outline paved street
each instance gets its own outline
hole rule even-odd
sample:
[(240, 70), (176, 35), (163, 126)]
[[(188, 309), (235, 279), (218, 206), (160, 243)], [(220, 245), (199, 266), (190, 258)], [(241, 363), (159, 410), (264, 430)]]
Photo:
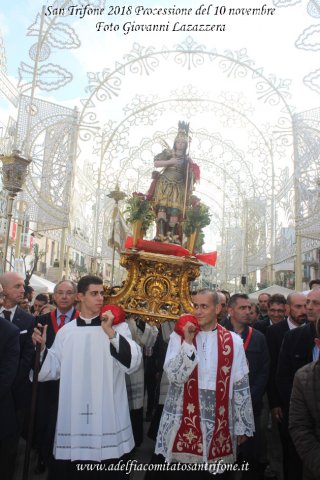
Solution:
[[(139, 464), (140, 463), (148, 463), (150, 459), (154, 449), (154, 442), (146, 437), (145, 434), (143, 444), (138, 448), (136, 448), (132, 455), (132, 458), (137, 460)], [(19, 450), (17, 462), (17, 469), (16, 474), (14, 480), (22, 480), (25, 449), (25, 442), (21, 441), (19, 446)], [(47, 473), (45, 472), (42, 474), (35, 474), (34, 472), (36, 465), (36, 456), (33, 450), (31, 457), (30, 463), (29, 478), (28, 480), (46, 480)], [(144, 472), (137, 471), (129, 478), (132, 480), (143, 480)], [(149, 423), (144, 423), (145, 430), (147, 430)], [(0, 477), (1, 480), (1, 474)]]
[[(267, 434), (268, 445), (272, 447), (272, 453), (274, 460), (272, 464), (273, 470), (277, 474), (278, 480), (282, 480), (281, 461), (281, 446), (279, 442), (279, 436), (273, 434), (269, 427)], [(147, 438), (145, 433), (144, 437), (144, 441), (140, 447), (136, 448), (132, 455), (132, 459), (136, 459), (140, 463), (148, 463), (154, 450), (154, 442), (148, 438)], [(22, 480), (22, 475), (25, 446), (25, 442), (21, 441), (19, 448), (19, 453), (17, 465), (17, 471), (14, 480)], [(42, 474), (35, 474), (34, 472), (36, 464), (36, 456), (34, 452), (32, 452), (29, 475), (29, 480), (46, 480), (46, 472)], [(129, 477), (132, 480), (143, 480), (144, 472), (137, 471)], [(145, 431), (148, 429), (149, 423), (144, 422)]]

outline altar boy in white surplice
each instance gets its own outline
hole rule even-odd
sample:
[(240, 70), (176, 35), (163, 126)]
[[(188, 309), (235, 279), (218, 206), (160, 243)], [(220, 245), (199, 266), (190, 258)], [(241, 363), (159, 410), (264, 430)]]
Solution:
[(125, 373), (131, 373), (139, 367), (141, 360), (141, 350), (133, 340), (126, 322), (114, 324), (115, 316), (110, 310), (99, 316), (103, 303), (103, 289), (102, 280), (98, 277), (88, 275), (80, 279), (78, 286), (78, 298), (81, 304), (79, 317), (65, 325), (57, 334), (51, 349), (45, 349), (46, 327), (41, 338), (39, 330), (35, 329), (33, 336), (34, 343), (41, 343), (41, 368), (38, 381), (44, 381), (60, 379), (59, 404), (53, 455), (56, 460), (50, 467), (48, 479), (77, 478), (85, 478), (85, 471), (79, 471), (78, 463), (100, 462), (107, 465), (106, 471), (92, 470), (86, 473), (92, 480), (97, 476), (105, 478), (128, 478), (124, 471), (110, 470), (110, 463), (114, 464), (133, 449), (134, 445), (128, 405), (125, 378)]

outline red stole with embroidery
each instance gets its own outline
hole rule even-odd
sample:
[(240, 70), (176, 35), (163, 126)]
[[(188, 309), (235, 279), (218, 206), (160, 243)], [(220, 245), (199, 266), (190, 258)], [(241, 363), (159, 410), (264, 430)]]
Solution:
[[(217, 326), (218, 350), (218, 361), (216, 381), (215, 425), (207, 456), (209, 461), (214, 461), (232, 455), (233, 451), (232, 442), (228, 424), (229, 396), (229, 390), (232, 364), (233, 360), (233, 342), (231, 333), (219, 324)], [(172, 449), (172, 453), (185, 454), (197, 461), (197, 457), (201, 462), (203, 458), (203, 438), (200, 421), (200, 412), (198, 382), (198, 366), (196, 366), (184, 386), (183, 406), (182, 421), (174, 441)], [(196, 338), (194, 342), (197, 349)]]
[[(59, 326), (57, 322), (56, 313), (57, 311), (56, 310), (50, 312), (51, 321), (55, 335), (58, 331), (60, 327), (64, 326), (62, 325)], [(74, 310), (71, 320), (72, 320), (78, 317), (80, 312), (76, 310)]]

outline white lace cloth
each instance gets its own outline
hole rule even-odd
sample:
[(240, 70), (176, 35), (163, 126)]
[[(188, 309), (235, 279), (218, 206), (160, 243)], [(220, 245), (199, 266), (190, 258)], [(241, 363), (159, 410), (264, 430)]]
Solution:
[[(208, 355), (202, 356), (199, 341), (198, 343), (198, 353), (193, 346), (185, 343), (181, 343), (181, 338), (174, 332), (170, 340), (165, 365), (165, 370), (168, 376), (170, 384), (164, 407), (157, 438), (155, 453), (163, 455), (168, 462), (177, 461), (188, 461), (184, 454), (183, 458), (176, 454), (172, 455), (172, 447), (181, 422), (183, 403), (183, 395), (184, 385), (197, 363), (199, 379), (201, 374), (206, 377), (201, 379), (203, 384), (215, 387), (217, 364), (217, 355), (208, 359)], [(239, 337), (233, 334), (234, 346), (234, 359), (231, 374), (229, 397), (229, 428), (233, 446), (233, 455), (224, 461), (232, 462), (236, 461), (236, 435), (243, 435), (252, 436), (254, 431), (254, 422), (249, 385), (247, 364), (242, 342)], [(199, 397), (202, 435), (205, 440), (202, 461), (207, 463), (207, 454), (211, 441), (214, 429), (216, 396), (215, 388), (199, 388)], [(217, 337), (213, 331), (207, 338), (207, 350), (217, 349)], [(211, 372), (205, 363), (210, 361)]]

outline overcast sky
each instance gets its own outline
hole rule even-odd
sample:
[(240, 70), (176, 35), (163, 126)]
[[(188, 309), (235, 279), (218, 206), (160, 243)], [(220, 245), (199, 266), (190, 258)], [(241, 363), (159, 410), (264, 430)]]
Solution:
[[(319, 68), (318, 57), (318, 49), (320, 45), (319, 6), (318, 0), (305, 1), (293, 0), (275, 0), (266, 4), (252, 0), (217, 2), (213, 4), (184, 0), (155, 2), (151, 0), (122, 2), (127, 7), (132, 6), (132, 14), (114, 16), (108, 14), (113, 6), (123, 7), (121, 2), (115, 3), (95, 0), (90, 7), (105, 6), (104, 14), (100, 16), (86, 16), (81, 19), (79, 14), (59, 19), (60, 22), (67, 23), (75, 29), (81, 41), (81, 48), (69, 50), (54, 49), (49, 60), (68, 68), (74, 76), (74, 80), (67, 86), (49, 95), (58, 101), (71, 101), (82, 96), (87, 82), (86, 71), (99, 71), (120, 60), (124, 54), (130, 51), (134, 41), (146, 46), (162, 47), (165, 45), (169, 47), (182, 42), (189, 34), (198, 43), (205, 44), (209, 50), (214, 48), (221, 52), (227, 49), (234, 50), (246, 47), (250, 58), (254, 59), (257, 67), (263, 68), (265, 72), (286, 79), (292, 79), (292, 90), (295, 104), (299, 110), (308, 109), (319, 103), (320, 81), (314, 73), (314, 83), (319, 85), (319, 94), (304, 86), (303, 78)], [(35, 37), (26, 37), (27, 30), (32, 25), (44, 2), (40, 0), (3, 0), (0, 9), (0, 23), (6, 49), (8, 73), (11, 78), (17, 78), (20, 61), (30, 62), (27, 52), (35, 41)], [(226, 32), (184, 32), (178, 31), (158, 32), (129, 32), (126, 36), (121, 25), (129, 21), (136, 24), (169, 23), (171, 31), (175, 22), (193, 24), (226, 24)], [(148, 7), (191, 8), (194, 14), (200, 6), (210, 7), (209, 14), (185, 16), (167, 15), (134, 15), (136, 6)], [(260, 8), (264, 5), (268, 8), (276, 8), (275, 15), (228, 15), (229, 8)], [(95, 26), (98, 20), (120, 26), (118, 31), (97, 32)], [(218, 16), (213, 15), (216, 7), (226, 7), (226, 14)], [(53, 3), (49, 1), (45, 6), (66, 4), (62, 1)], [(52, 15), (47, 17), (46, 21), (58, 20)], [(303, 48), (296, 48), (296, 43)], [(68, 3), (76, 5), (77, 1)], [(78, 3), (87, 4), (83, 1)]]

